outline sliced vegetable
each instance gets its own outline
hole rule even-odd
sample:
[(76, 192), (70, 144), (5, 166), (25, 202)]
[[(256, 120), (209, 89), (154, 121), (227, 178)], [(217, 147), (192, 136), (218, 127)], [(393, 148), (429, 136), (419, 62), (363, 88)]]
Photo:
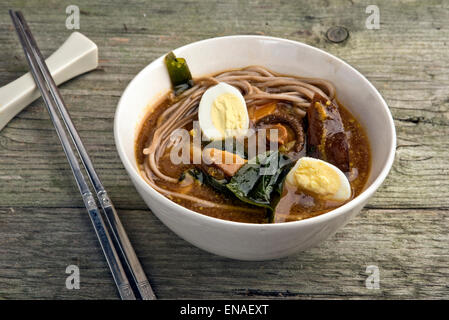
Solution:
[(257, 122), (264, 117), (274, 113), (276, 110), (276, 102), (272, 102), (265, 105), (251, 108), (250, 116), (252, 121)]
[(193, 82), (191, 74), (188, 66), (185, 59), (176, 57), (172, 51), (165, 56), (165, 62), (173, 88), (175, 95), (179, 95), (179, 94), (193, 86)]

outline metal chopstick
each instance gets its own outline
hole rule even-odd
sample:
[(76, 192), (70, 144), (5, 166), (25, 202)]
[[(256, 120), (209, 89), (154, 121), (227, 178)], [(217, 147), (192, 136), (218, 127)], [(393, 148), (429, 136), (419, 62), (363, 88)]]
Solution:
[(93, 225), (97, 236), (119, 292), (121, 298), (129, 300), (135, 299), (135, 296), (131, 288), (125, 272), (118, 256), (95, 201), (85, 180), (75, 154), (65, 131), (59, 119), (55, 110), (55, 101), (50, 97), (46, 83), (41, 73), (37, 62), (23, 26), (17, 15), (17, 12), (9, 10), (10, 15), (16, 30), (34, 79), (41, 93), (51, 119), (54, 125), (75, 178), (76, 182)]
[(56, 103), (57, 107), (73, 141), (80, 157), (87, 172), (96, 194), (105, 214), (120, 252), (133, 278), (140, 295), (145, 300), (152, 300), (156, 298), (140, 263), (114, 207), (94, 168), (89, 156), (83, 144), (73, 123), (57, 87), (47, 67), (44, 59), (39, 49), (28, 25), (22, 13), (20, 11), (16, 13), (23, 26), (31, 47), (36, 56), (36, 59), (45, 80)]

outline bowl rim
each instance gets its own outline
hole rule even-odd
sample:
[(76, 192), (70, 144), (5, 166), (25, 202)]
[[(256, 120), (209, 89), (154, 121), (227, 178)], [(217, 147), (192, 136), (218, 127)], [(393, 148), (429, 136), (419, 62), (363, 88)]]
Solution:
[(164, 58), (165, 54), (154, 60), (143, 68), (128, 84), (121, 96), (117, 105), (114, 117), (114, 138), (117, 150), (121, 160), (127, 172), (131, 177), (134, 182), (139, 184), (145, 191), (151, 193), (163, 203), (163, 205), (172, 210), (181, 210), (192, 218), (200, 220), (206, 223), (211, 223), (220, 224), (226, 227), (236, 227), (248, 229), (287, 229), (316, 224), (325, 222), (351, 211), (358, 206), (365, 203), (381, 185), (391, 170), (394, 160), (396, 148), (396, 131), (392, 115), (387, 104), (379, 92), (369, 80), (359, 71), (343, 60), (323, 50), (301, 42), (277, 37), (253, 35), (232, 35), (226, 36), (209, 38), (193, 42), (174, 49), (173, 51), (184, 50), (202, 43), (238, 39), (271, 40), (282, 42), (304, 47), (310, 50), (317, 51), (327, 57), (335, 60), (353, 71), (367, 83), (369, 88), (373, 91), (375, 98), (379, 100), (387, 116), (387, 126), (390, 129), (392, 138), (391, 145), (385, 164), (378, 175), (370, 185), (370, 186), (356, 197), (343, 205), (337, 208), (323, 214), (302, 220), (289, 222), (260, 224), (252, 223), (231, 221), (208, 216), (194, 211), (178, 204), (167, 198), (151, 187), (134, 167), (130, 160), (126, 155), (118, 134), (119, 120), (119, 115), (120, 111), (128, 92), (132, 86), (142, 78), (150, 66), (157, 63)]

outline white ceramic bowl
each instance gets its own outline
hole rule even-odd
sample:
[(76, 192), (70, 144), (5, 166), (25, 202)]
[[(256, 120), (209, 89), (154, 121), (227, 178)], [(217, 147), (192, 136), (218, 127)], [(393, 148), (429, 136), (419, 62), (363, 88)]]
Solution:
[(139, 174), (134, 153), (134, 145), (139, 125), (153, 103), (170, 89), (169, 78), (163, 62), (163, 57), (158, 58), (146, 67), (131, 81), (119, 101), (115, 116), (114, 129), (115, 142), (121, 159), (138, 192), (155, 215), (168, 227), (179, 236), (201, 249), (226, 257), (243, 260), (265, 260), (283, 257), (319, 244), (347, 223), (349, 219), (358, 213), (385, 179), (393, 163), (396, 140), (394, 123), (387, 105), (375, 87), (359, 72), (343, 61), (321, 50), (302, 43), (278, 38), (255, 36), (230, 36), (205, 40), (189, 44), (173, 51), (177, 56), (186, 58), (193, 76), (194, 77), (250, 65), (260, 65), (284, 74), (325, 78), (333, 82), (336, 87), (339, 100), (350, 110), (366, 129), (371, 144), (372, 154), (372, 168), (368, 183), (363, 193), (348, 203), (330, 212), (301, 221), (275, 224), (251, 224), (226, 221), (206, 216), (187, 209), (166, 198), (149, 186)]

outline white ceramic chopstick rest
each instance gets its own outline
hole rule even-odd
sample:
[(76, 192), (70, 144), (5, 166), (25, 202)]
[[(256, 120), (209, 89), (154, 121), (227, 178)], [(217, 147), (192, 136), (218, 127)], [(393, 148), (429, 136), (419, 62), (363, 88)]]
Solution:
[[(95, 69), (98, 65), (98, 50), (97, 45), (85, 36), (78, 32), (74, 32), (69, 37), (46, 61), (48, 67), (57, 85), (88, 71)], [(0, 131), (17, 114), (28, 105), (39, 97), (40, 93), (31, 74), (27, 73), (14, 81), (0, 88)]]

